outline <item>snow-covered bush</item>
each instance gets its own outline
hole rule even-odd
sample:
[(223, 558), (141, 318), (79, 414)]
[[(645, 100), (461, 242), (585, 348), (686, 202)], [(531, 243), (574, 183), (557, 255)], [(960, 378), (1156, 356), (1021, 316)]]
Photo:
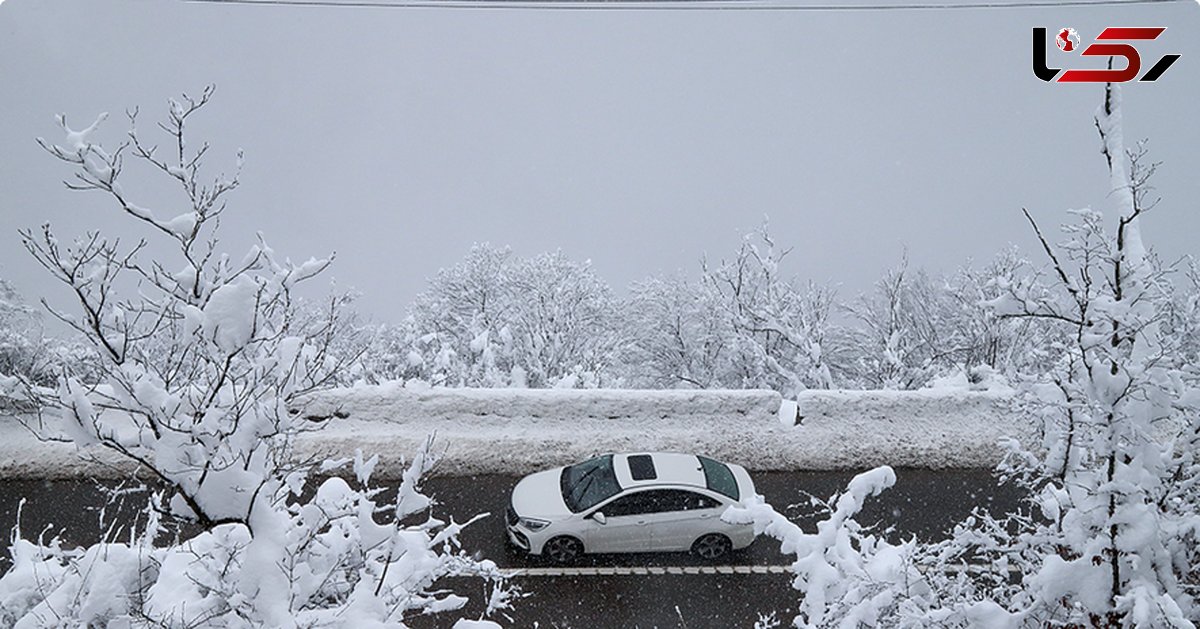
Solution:
[[(82, 315), (56, 314), (88, 339), (102, 356), (101, 379), (93, 384), (65, 375), (35, 428), (45, 436), (114, 452), (154, 477), (161, 490), (152, 504), (148, 526), (125, 542), (111, 541), (81, 550), (14, 539), (14, 568), (0, 580), (0, 616), (21, 626), (65, 625), (274, 627), (297, 626), (403, 626), (406, 614), (451, 610), (462, 605), (462, 598), (430, 593), (433, 581), (449, 573), (496, 577), (494, 567), (451, 551), (460, 525), (405, 521), (430, 506), (417, 490), (419, 477), (432, 463), (427, 452), (418, 454), (393, 505), (376, 504), (377, 490), (367, 485), (375, 460), (356, 462), (357, 488), (336, 477), (320, 484), (313, 499), (302, 499), (312, 464), (294, 459), (291, 445), (299, 432), (320, 428), (304, 418), (302, 395), (325, 387), (354, 358), (334, 351), (339, 338), (344, 300), (334, 297), (326, 309), (301, 311), (293, 294), (296, 287), (323, 271), (331, 261), (315, 259), (296, 265), (277, 256), (262, 238), (241, 258), (219, 251), (219, 223), (228, 193), (238, 186), (237, 174), (202, 180), (201, 166), (209, 145), (188, 145), (184, 127), (211, 98), (211, 87), (199, 97), (172, 101), (164, 128), (173, 140), (170, 150), (161, 152), (138, 137), (134, 112), (128, 139), (112, 152), (91, 140), (104, 116), (83, 131), (74, 131), (59, 117), (67, 138), (60, 144), (39, 140), (46, 150), (75, 169), (69, 187), (105, 193), (124, 214), (145, 226), (175, 258), (148, 256), (146, 239), (126, 248), (94, 231), (64, 246), (48, 226), (21, 232), (26, 249), (76, 296)], [(127, 156), (177, 182), (188, 210), (168, 218), (135, 202), (135, 193), (120, 184)], [(157, 526), (165, 519), (190, 521), (203, 532), (179, 542), (160, 539)]]
[[(475, 576), (490, 583), (489, 614), (507, 609), (510, 593), (493, 562), (475, 560), (457, 548), (456, 536), (467, 523), (446, 523), (426, 516), (431, 501), (418, 490), (419, 477), (434, 464), (427, 447), (411, 462), (395, 501), (379, 503), (380, 488), (370, 485), (371, 470), (378, 458), (364, 461), (360, 453), (353, 461), (354, 485), (337, 475), (324, 480), (307, 501), (294, 494), (283, 504), (256, 517), (253, 527), (231, 523), (217, 525), (183, 541), (171, 542), (154, 508), (146, 510), (144, 527), (124, 541), (113, 539), (85, 548), (63, 548), (57, 540), (36, 543), (22, 539), (16, 529), (10, 551), (13, 565), (0, 580), (0, 625), (17, 628), (57, 626), (188, 627), (403, 627), (410, 616), (447, 612), (462, 608), (467, 599), (434, 585), (441, 577)], [(288, 478), (295, 492), (305, 485), (301, 475)]]
[[(727, 511), (722, 518), (734, 523), (753, 523), (756, 534), (765, 534), (779, 540), (783, 554), (796, 555), (791, 569), (797, 574), (791, 586), (804, 593), (793, 625), (802, 629), (828, 627), (889, 626), (881, 619), (917, 593), (903, 590), (906, 578), (916, 575), (910, 561), (916, 541), (896, 546), (859, 525), (854, 518), (868, 497), (875, 496), (895, 484), (895, 471), (885, 466), (858, 475), (848, 485), (847, 490), (822, 505), (830, 516), (818, 523), (815, 535), (807, 533), (756, 496)], [(919, 576), (913, 579), (915, 587), (920, 585)]]

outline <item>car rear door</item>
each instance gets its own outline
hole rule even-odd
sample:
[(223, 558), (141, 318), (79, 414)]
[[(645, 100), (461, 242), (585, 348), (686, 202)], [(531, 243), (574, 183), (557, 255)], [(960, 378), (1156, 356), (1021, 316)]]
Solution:
[[(648, 550), (650, 546), (649, 517), (653, 509), (653, 497), (646, 491), (638, 491), (619, 496), (600, 506), (585, 521), (587, 525), (584, 536), (584, 543), (589, 552), (603, 553), (636, 552)], [(601, 524), (594, 517), (597, 512), (605, 514), (605, 523)]]
[(715, 499), (693, 491), (681, 489), (656, 490), (653, 502), (657, 512), (649, 516), (650, 539), (649, 550), (660, 551), (678, 551), (689, 550), (696, 539), (719, 528), (720, 503)]

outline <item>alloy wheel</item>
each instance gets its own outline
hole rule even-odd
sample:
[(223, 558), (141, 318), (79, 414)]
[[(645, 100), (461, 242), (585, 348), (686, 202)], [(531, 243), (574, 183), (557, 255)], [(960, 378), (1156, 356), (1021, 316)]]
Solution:
[(705, 535), (698, 539), (693, 545), (692, 549), (693, 553), (705, 560), (713, 560), (721, 558), (730, 552), (732, 545), (729, 539), (723, 535), (713, 533)]
[(580, 541), (571, 537), (561, 536), (553, 538), (546, 542), (543, 552), (553, 561), (557, 563), (566, 563), (572, 561), (582, 554), (583, 548)]

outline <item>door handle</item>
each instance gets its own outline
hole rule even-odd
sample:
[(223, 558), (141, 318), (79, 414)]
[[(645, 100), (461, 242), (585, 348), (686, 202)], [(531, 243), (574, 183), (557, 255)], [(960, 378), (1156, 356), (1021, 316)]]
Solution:
[(643, 525), (647, 524), (647, 521), (643, 520), (637, 522), (638, 525)]

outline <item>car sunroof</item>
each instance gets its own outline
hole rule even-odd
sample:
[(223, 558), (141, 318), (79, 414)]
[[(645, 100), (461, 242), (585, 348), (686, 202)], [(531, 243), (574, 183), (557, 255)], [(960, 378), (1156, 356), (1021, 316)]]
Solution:
[(628, 462), (632, 479), (637, 481), (657, 479), (657, 475), (651, 455), (633, 455), (628, 457)]

